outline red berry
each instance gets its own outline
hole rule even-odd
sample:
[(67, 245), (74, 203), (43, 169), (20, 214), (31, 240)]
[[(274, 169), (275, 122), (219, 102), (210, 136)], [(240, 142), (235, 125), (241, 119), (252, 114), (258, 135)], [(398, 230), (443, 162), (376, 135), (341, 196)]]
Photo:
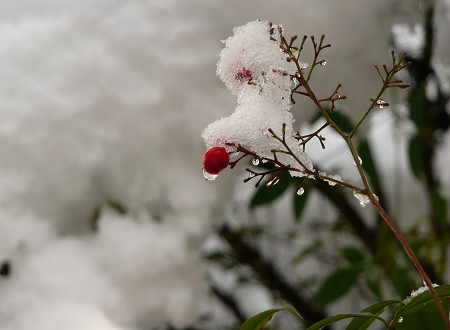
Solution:
[(216, 175), (228, 166), (230, 158), (228, 153), (224, 147), (213, 147), (206, 152), (203, 157), (203, 168), (207, 173)]

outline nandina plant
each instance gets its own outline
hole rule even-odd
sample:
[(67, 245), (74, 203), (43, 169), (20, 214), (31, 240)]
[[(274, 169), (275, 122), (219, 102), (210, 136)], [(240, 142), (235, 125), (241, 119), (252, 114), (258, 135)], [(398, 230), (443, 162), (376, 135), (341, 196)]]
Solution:
[[(353, 141), (355, 134), (374, 110), (386, 108), (390, 104), (382, 98), (388, 89), (405, 89), (410, 86), (396, 75), (410, 65), (405, 54), (398, 55), (392, 50), (389, 65), (375, 66), (375, 70), (380, 79), (381, 88), (369, 101), (367, 108), (358, 122), (350, 129), (343, 129), (332, 117), (338, 111), (337, 104), (347, 97), (340, 93), (341, 83), (325, 97), (315, 94), (311, 81), (315, 70), (326, 65), (326, 61), (322, 58), (324, 50), (330, 47), (323, 35), (319, 38), (305, 36), (300, 39), (296, 36), (287, 39), (281, 26), (261, 21), (255, 21), (234, 29), (234, 35), (225, 41), (225, 47), (220, 56), (217, 73), (230, 91), (237, 96), (237, 106), (233, 114), (210, 124), (202, 134), (208, 149), (203, 157), (203, 171), (206, 179), (213, 180), (227, 167), (232, 168), (244, 158), (251, 158), (254, 165), (265, 163), (274, 164), (272, 168), (259, 171), (247, 168), (248, 176), (243, 182), (254, 181), (257, 188), (262, 182), (269, 187), (276, 185), (284, 173), (301, 178), (300, 183), (297, 187), (297, 195), (303, 195), (305, 184), (315, 180), (323, 180), (332, 186), (337, 185), (350, 189), (362, 207), (371, 204), (389, 227), (419, 273), (425, 285), (403, 301), (394, 300), (382, 301), (366, 308), (360, 312), (332, 316), (312, 325), (307, 329), (319, 329), (343, 319), (353, 318), (346, 329), (367, 329), (376, 319), (388, 329), (424, 329), (424, 320), (435, 329), (450, 329), (447, 304), (450, 298), (450, 286), (433, 284), (411, 247), (375, 194), (363, 169), (362, 162)], [(345, 143), (357, 168), (359, 182), (346, 182), (337, 174), (330, 174), (317, 170), (307, 154), (307, 144), (316, 138), (325, 149), (326, 141), (323, 135), (326, 129), (333, 129)], [(305, 97), (313, 103), (325, 123), (313, 132), (300, 132), (294, 129), (294, 119), (290, 109), (297, 97)], [(288, 311), (300, 319), (303, 311), (288, 307), (268, 310), (252, 317), (242, 325), (241, 330), (263, 329), (275, 312)], [(303, 57), (303, 49), (310, 43), (315, 54), (308, 64)], [(389, 308), (391, 312), (389, 317), (380, 316)]]

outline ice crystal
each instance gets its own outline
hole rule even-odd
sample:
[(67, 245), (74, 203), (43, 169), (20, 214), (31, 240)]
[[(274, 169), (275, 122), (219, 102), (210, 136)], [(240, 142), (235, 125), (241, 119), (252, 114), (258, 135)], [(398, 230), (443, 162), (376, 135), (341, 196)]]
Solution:
[(353, 193), (354, 197), (358, 200), (361, 206), (365, 207), (370, 201), (370, 199), (365, 195), (360, 193), (355, 190)]

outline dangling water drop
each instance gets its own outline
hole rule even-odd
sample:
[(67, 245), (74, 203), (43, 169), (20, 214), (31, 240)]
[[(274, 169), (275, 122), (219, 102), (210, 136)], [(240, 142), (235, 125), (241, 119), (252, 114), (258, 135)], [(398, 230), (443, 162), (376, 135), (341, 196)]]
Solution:
[(296, 193), (298, 193), (296, 194), (300, 196), (303, 195), (305, 191), (303, 187), (299, 187), (301, 188), (298, 188)]
[(308, 68), (309, 64), (310, 63), (303, 62), (299, 62), (299, 65), (301, 69), (304, 69)]
[(403, 317), (401, 317), (398, 319), (398, 323), (404, 322), (403, 321)]
[[(337, 181), (342, 181), (341, 176), (337, 174), (333, 175), (329, 174), (327, 176), (332, 179), (339, 180)], [(324, 180), (331, 186), (335, 186), (337, 183), (337, 182), (325, 179)]]
[[(362, 164), (362, 160), (358, 155), (358, 161), (360, 165)], [(357, 165), (355, 161), (356, 160), (353, 160), (353, 164), (356, 166)]]
[(387, 104), (383, 99), (379, 99), (376, 103), (377, 107), (381, 109), (383, 109)]
[(208, 173), (203, 167), (203, 175), (206, 180), (215, 180), (218, 176), (218, 174), (214, 174)]
[(260, 161), (259, 159), (255, 157), (252, 161), (252, 163), (254, 166), (258, 166)]
[(261, 160), (263, 164), (268, 162), (268, 160), (267, 159), (263, 159)]
[(266, 185), (267, 187), (271, 187), (275, 185), (279, 182), (279, 177), (275, 177), (273, 178), (268, 181), (267, 181)]
[(370, 200), (366, 195), (362, 194), (355, 190), (353, 193), (354, 197), (358, 200), (361, 206), (365, 207), (370, 201)]
[(324, 60), (322, 60), (320, 63), (321, 66), (324, 66), (328, 63)]

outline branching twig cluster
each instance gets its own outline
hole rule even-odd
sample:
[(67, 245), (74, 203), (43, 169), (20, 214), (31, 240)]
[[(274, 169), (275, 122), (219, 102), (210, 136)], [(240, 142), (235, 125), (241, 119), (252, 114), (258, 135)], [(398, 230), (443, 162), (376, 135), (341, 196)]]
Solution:
[[(404, 61), (406, 54), (403, 54), (398, 60), (394, 51), (391, 52), (392, 62), (391, 69), (384, 65), (383, 66), (384, 75), (381, 71), (378, 66), (374, 66), (383, 83), (379, 92), (375, 98), (370, 99), (371, 103), (369, 107), (363, 116), (349, 134), (345, 133), (332, 119), (322, 104), (324, 100), (330, 101), (327, 99), (318, 99), (309, 84), (312, 72), (317, 64), (317, 60), (321, 51), (329, 45), (322, 46), (324, 37), (323, 35), (318, 45), (313, 37), (311, 39), (315, 53), (313, 63), (307, 75), (299, 63), (300, 56), (298, 48), (292, 48), (292, 38), (289, 44), (283, 36), (281, 50), (287, 54), (291, 61), (295, 62), (298, 72), (297, 78), (303, 90), (296, 89), (296, 93), (306, 96), (314, 103), (326, 121), (345, 141), (351, 153), (357, 168), (364, 187), (363, 189), (354, 189), (358, 194), (365, 195), (392, 231), (408, 255), (424, 281), (430, 292), (448, 329), (450, 329), (450, 322), (446, 312), (434, 288), (430, 279), (406, 239), (396, 226), (392, 219), (379, 202), (378, 198), (372, 191), (364, 171), (353, 143), (352, 138), (356, 132), (374, 108), (384, 107), (388, 105), (381, 97), (387, 89), (396, 87), (401, 89), (410, 87), (401, 80), (394, 80), (395, 74), (407, 67), (410, 63)], [(304, 42), (301, 43), (302, 49)]]
[[(287, 61), (296, 63), (297, 72), (290, 77), (294, 83), (291, 95), (291, 99), (295, 104), (294, 95), (300, 95), (309, 98), (315, 105), (326, 121), (322, 126), (312, 133), (303, 136), (298, 131), (294, 135), (304, 150), (307, 143), (314, 138), (318, 139), (324, 149), (325, 147), (325, 139), (321, 134), (325, 128), (331, 127), (342, 137), (351, 153), (359, 174), (363, 187), (358, 187), (352, 184), (336, 179), (318, 171), (309, 169), (292, 150), (286, 140), (286, 123), (282, 128), (282, 135), (278, 136), (272, 129), (268, 129), (269, 135), (280, 143), (280, 148), (271, 149), (272, 157), (262, 157), (242, 146), (230, 144), (238, 152), (243, 153), (238, 159), (229, 163), (232, 169), (239, 161), (248, 156), (252, 157), (257, 162), (270, 162), (276, 167), (260, 172), (248, 168), (249, 177), (244, 180), (245, 183), (256, 178), (256, 188), (264, 179), (267, 186), (273, 186), (279, 181), (282, 174), (288, 172), (297, 172), (306, 178), (317, 178), (349, 188), (356, 194), (363, 196), (373, 205), (381, 217), (385, 221), (407, 253), (416, 268), (429, 289), (444, 321), (450, 330), (450, 323), (444, 308), (428, 276), (406, 239), (394, 223), (392, 219), (379, 202), (378, 197), (373, 193), (352, 140), (354, 135), (374, 108), (385, 108), (390, 104), (381, 98), (388, 88), (398, 88), (403, 89), (410, 86), (399, 79), (394, 78), (396, 74), (407, 67), (411, 63), (405, 62), (406, 54), (397, 58), (395, 52), (391, 52), (392, 66), (383, 65), (381, 68), (375, 64), (375, 69), (383, 84), (375, 98), (371, 98), (369, 107), (350, 133), (344, 132), (332, 118), (330, 113), (336, 110), (335, 102), (347, 98), (339, 93), (342, 84), (338, 84), (330, 96), (323, 98), (318, 98), (314, 92), (310, 84), (313, 72), (317, 66), (324, 66), (327, 62), (320, 57), (323, 50), (330, 47), (330, 44), (324, 44), (325, 36), (322, 35), (318, 43), (314, 37), (310, 38), (314, 51), (313, 62), (308, 66), (300, 62), (302, 50), (308, 38), (304, 36), (299, 45), (295, 45), (298, 36), (292, 37), (289, 42), (284, 38), (282, 28), (278, 26), (278, 31), (281, 37), (280, 49), (287, 55)], [(288, 155), (300, 166), (287, 166), (278, 160), (278, 154)], [(270, 31), (272, 41), (275, 28), (271, 25)]]

